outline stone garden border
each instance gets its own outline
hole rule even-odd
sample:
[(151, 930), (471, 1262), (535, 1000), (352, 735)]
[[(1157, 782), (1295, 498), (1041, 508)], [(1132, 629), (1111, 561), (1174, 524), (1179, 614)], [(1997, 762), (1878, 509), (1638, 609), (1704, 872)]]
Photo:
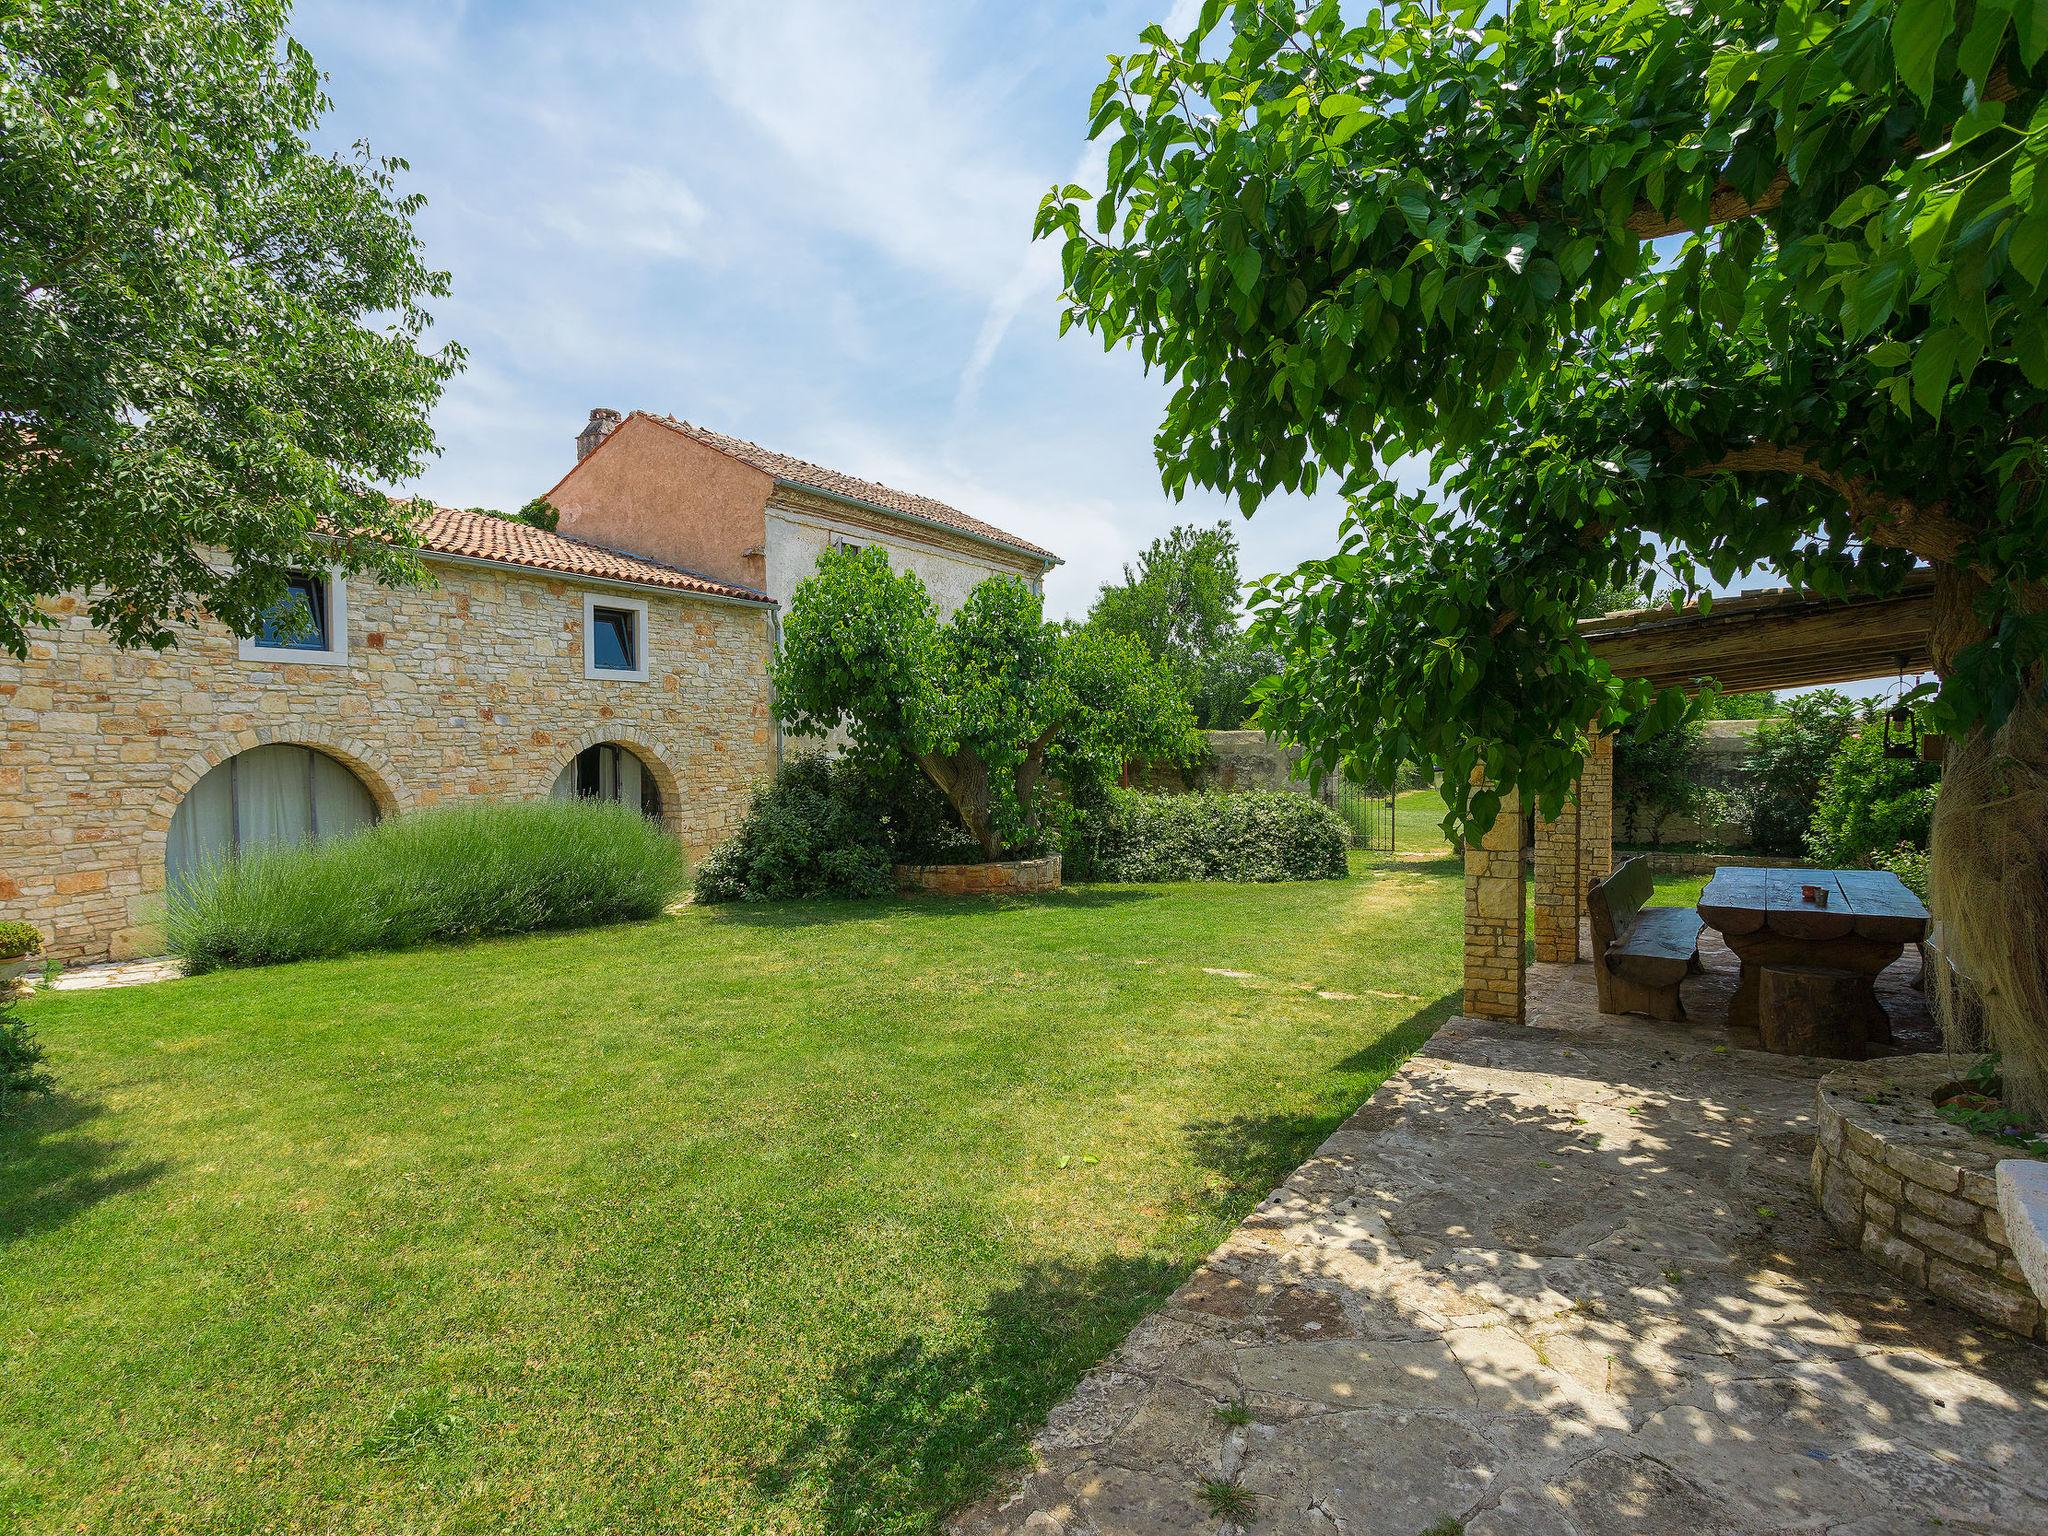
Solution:
[(1037, 859), (988, 863), (923, 865), (895, 865), (894, 874), (899, 889), (945, 895), (1014, 894), (1039, 894), (1060, 889), (1062, 858), (1057, 854)]
[(1812, 1165), (1812, 1190), (1829, 1224), (1876, 1265), (1945, 1301), (2015, 1334), (2048, 1341), (2048, 1318), (2014, 1255), (2000, 1210), (1996, 1167), (2011, 1152), (1940, 1117), (1934, 1109), (1934, 1092), (1961, 1077), (1966, 1064), (1944, 1054), (1886, 1058), (1842, 1067), (1822, 1078), (1817, 1088), (1818, 1138)]

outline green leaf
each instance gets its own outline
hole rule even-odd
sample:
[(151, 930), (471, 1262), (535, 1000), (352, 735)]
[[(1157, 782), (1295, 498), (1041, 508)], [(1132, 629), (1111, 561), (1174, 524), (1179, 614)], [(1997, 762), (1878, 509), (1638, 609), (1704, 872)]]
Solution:
[(2048, 0), (2020, 0), (2013, 10), (2014, 24), (2022, 62), (2030, 68), (2037, 63), (2048, 48)]
[(1957, 352), (1964, 338), (1958, 329), (1951, 327), (1934, 333), (1922, 340), (1916, 351), (1912, 366), (1913, 396), (1916, 402), (1938, 422), (1940, 418), (1948, 384), (1953, 372)]
[(1893, 53), (1903, 84), (1925, 104), (1931, 104), (1935, 65), (1942, 45), (1952, 31), (1954, 19), (1954, 0), (1900, 0), (1892, 24)]
[(2044, 271), (2048, 271), (2048, 215), (2034, 214), (2022, 220), (2009, 239), (2008, 258), (2015, 272), (2032, 288), (2040, 289)]
[(1336, 93), (1322, 98), (1318, 109), (1324, 118), (1333, 118), (1360, 113), (1367, 107), (1366, 101), (1357, 95), (1348, 93)]
[(1248, 246), (1229, 258), (1228, 266), (1235, 283), (1240, 292), (1249, 295), (1257, 285), (1262, 271), (1262, 261), (1257, 249)]
[(1827, 223), (1832, 226), (1844, 227), (1862, 222), (1868, 216), (1892, 201), (1892, 189), (1876, 184), (1867, 184), (1858, 188), (1845, 197), (1828, 218)]

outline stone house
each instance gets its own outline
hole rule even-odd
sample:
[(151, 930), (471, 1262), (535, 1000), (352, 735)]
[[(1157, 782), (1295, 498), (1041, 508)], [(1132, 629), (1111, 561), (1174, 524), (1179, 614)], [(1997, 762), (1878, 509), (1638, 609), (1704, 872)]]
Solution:
[(294, 595), (311, 622), (244, 639), (211, 621), (184, 627), (170, 652), (121, 651), (91, 624), (77, 597), (44, 605), (57, 625), (35, 638), (25, 661), (0, 655), (0, 916), (34, 923), (55, 960), (132, 957), (158, 948), (165, 889), (184, 870), (253, 845), (323, 836), (419, 806), (465, 797), (595, 796), (632, 802), (667, 825), (694, 858), (728, 838), (779, 755), (767, 668), (778, 638), (777, 609), (832, 545), (880, 543), (951, 612), (981, 579), (1005, 573), (1038, 585), (1057, 557), (940, 503), (863, 481), (665, 417), (597, 411), (578, 441), (578, 464), (548, 496), (562, 512), (559, 533), (483, 514), (440, 508), (418, 530), (431, 586), (391, 589), (322, 569), (293, 577)]
[(25, 661), (0, 655), (0, 915), (36, 924), (57, 960), (131, 956), (155, 950), (166, 880), (201, 860), (257, 843), (315, 836), (463, 796), (595, 795), (626, 800), (659, 817), (694, 855), (718, 844), (737, 826), (752, 788), (771, 771), (775, 752), (766, 665), (774, 640), (774, 605), (758, 588), (481, 514), (441, 509), (423, 523), (421, 557), (435, 584), (395, 589), (321, 570), (294, 580), (311, 629), (240, 638), (212, 621), (186, 627), (170, 652), (121, 651), (93, 626), (75, 597), (45, 604), (57, 625), (33, 639)]
[(764, 592), (783, 607), (826, 549), (842, 544), (884, 546), (894, 567), (913, 571), (923, 580), (943, 618), (959, 607), (973, 587), (992, 575), (1012, 575), (1038, 588), (1059, 557), (943, 503), (869, 482), (665, 415), (596, 409), (577, 440), (577, 463), (546, 496), (560, 510), (562, 532), (689, 568), (706, 576)]

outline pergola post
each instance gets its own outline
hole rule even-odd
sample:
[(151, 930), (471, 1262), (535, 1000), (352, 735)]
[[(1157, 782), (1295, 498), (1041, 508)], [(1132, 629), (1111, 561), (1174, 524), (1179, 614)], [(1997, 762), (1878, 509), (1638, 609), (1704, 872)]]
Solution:
[(1534, 845), (1534, 929), (1536, 961), (1569, 965), (1579, 959), (1579, 927), (1585, 892), (1580, 877), (1581, 842), (1578, 792), (1576, 788), (1555, 819), (1544, 818), (1539, 811), (1536, 819)]
[(1526, 1017), (1524, 950), (1526, 935), (1523, 819), (1517, 793), (1506, 791), (1495, 824), (1477, 844), (1468, 841), (1466, 853), (1463, 1012), (1469, 1016), (1521, 1023)]
[(1605, 879), (1613, 869), (1614, 777), (1614, 737), (1610, 734), (1589, 733), (1587, 755), (1582, 769), (1578, 797), (1579, 863), (1577, 891), (1582, 904), (1587, 886), (1595, 879)]

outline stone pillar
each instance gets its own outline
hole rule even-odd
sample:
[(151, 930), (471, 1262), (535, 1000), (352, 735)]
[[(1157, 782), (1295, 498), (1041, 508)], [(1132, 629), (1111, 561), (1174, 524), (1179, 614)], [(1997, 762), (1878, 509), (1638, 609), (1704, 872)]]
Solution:
[(1542, 963), (1574, 964), (1579, 959), (1579, 924), (1584, 905), (1584, 885), (1580, 877), (1581, 842), (1579, 808), (1576, 789), (1553, 821), (1537, 814), (1534, 844), (1534, 905), (1535, 959)]
[(1579, 847), (1578, 889), (1582, 903), (1586, 885), (1611, 873), (1613, 865), (1614, 742), (1612, 735), (1589, 733), (1587, 754), (1581, 775), (1578, 799)]
[(1518, 794), (1506, 792), (1495, 825), (1476, 846), (1468, 843), (1465, 857), (1464, 980), (1462, 1011), (1469, 1016), (1519, 1023), (1526, 1019), (1524, 952), (1526, 934), (1523, 826)]

